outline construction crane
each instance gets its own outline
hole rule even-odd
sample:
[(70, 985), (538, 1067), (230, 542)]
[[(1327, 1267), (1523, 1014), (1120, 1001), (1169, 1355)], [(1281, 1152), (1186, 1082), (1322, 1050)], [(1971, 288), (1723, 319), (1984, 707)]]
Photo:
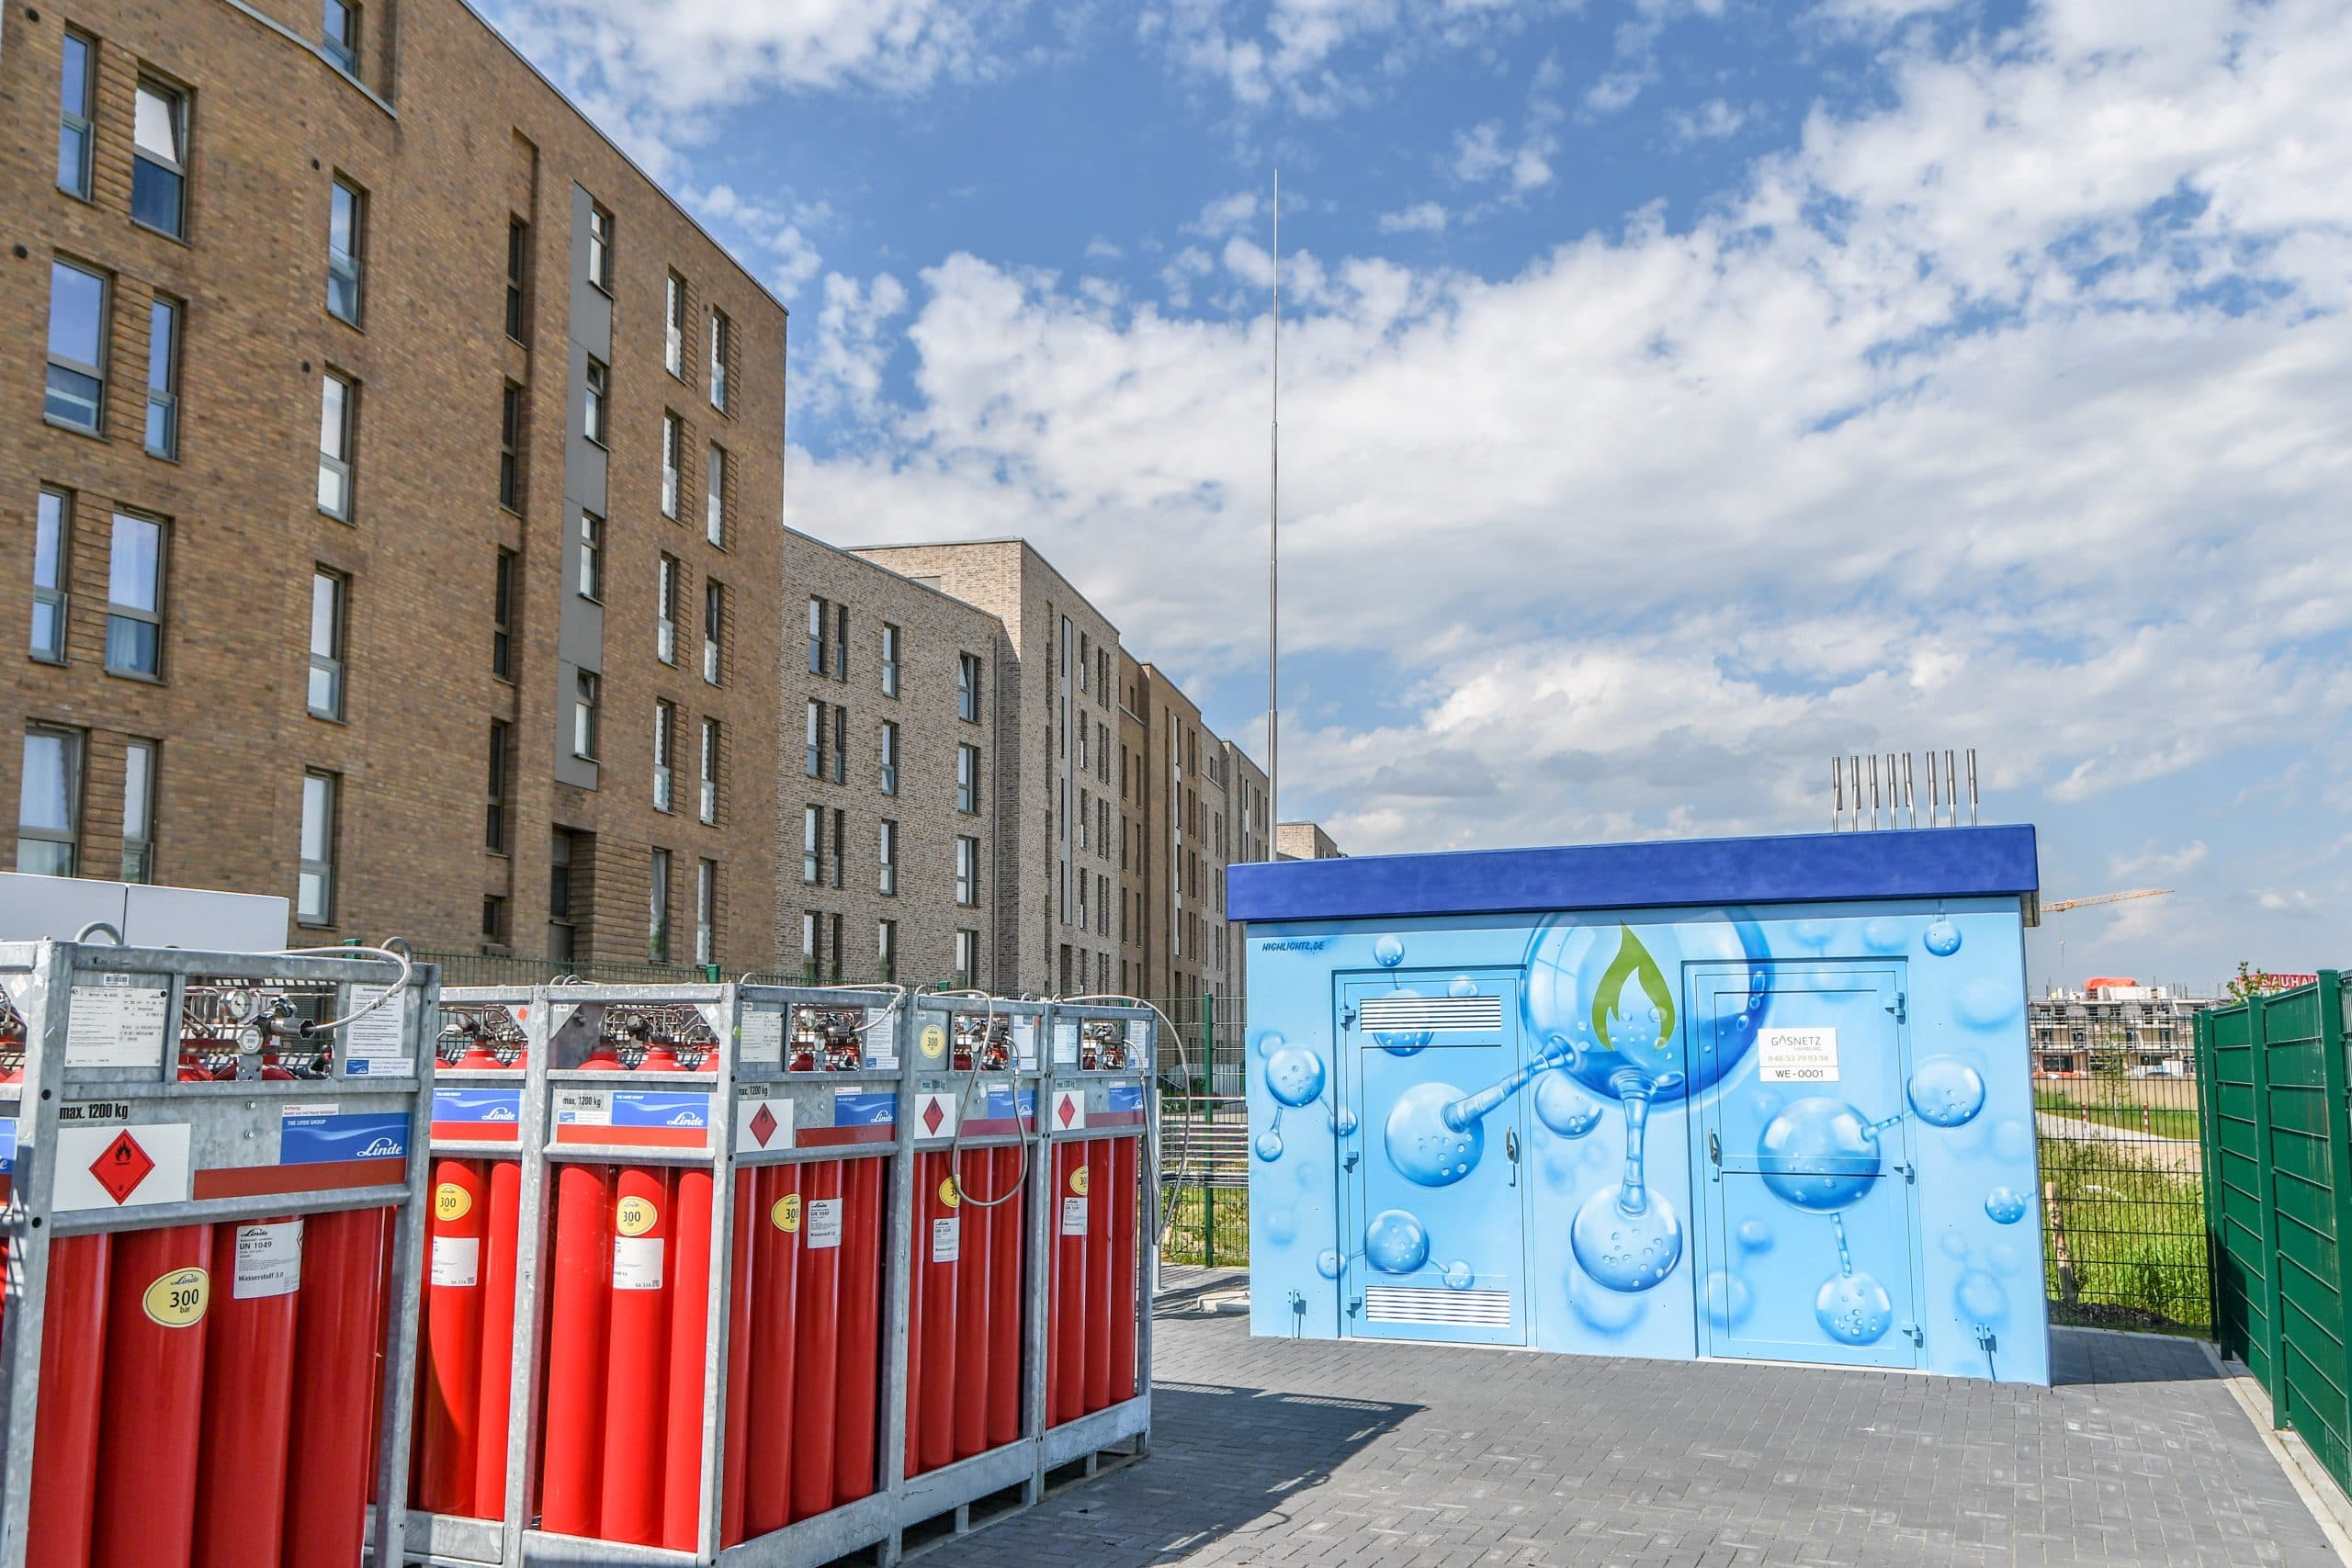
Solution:
[(2045, 915), (2058, 913), (2075, 908), (2170, 895), (2173, 889), (2153, 888), (2115, 892), (2041, 904), (2039, 911)]

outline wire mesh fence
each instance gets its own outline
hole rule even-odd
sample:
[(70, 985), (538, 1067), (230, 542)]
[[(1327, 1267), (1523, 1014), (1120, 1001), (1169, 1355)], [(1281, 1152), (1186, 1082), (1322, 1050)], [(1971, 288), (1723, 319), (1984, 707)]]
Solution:
[(2109, 1039), (2095, 1030), (2063, 1057), (2038, 1052), (2033, 1084), (2041, 1170), (2044, 1260), (2053, 1322), (2118, 1327), (2206, 1332), (2213, 1325), (2211, 1265), (2205, 1214), (2196, 1044), (2183, 1038), (2149, 1052), (2118, 1028)]

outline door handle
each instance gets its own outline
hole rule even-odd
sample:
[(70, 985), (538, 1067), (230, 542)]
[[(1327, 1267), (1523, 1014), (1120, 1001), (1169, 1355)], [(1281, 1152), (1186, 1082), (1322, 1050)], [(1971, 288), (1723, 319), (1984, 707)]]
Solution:
[(1506, 1128), (1505, 1140), (1505, 1153), (1510, 1167), (1510, 1185), (1515, 1189), (1517, 1183), (1518, 1168), (1520, 1157), (1520, 1149), (1515, 1129)]
[(1711, 1166), (1711, 1179), (1720, 1181), (1722, 1161), (1719, 1137), (1715, 1130), (1710, 1129), (1708, 1135), (1708, 1150)]

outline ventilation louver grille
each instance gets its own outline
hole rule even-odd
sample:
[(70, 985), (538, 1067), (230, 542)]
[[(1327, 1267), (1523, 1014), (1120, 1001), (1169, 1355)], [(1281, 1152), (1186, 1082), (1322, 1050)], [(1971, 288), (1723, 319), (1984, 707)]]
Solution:
[(1511, 1319), (1511, 1297), (1509, 1292), (1487, 1290), (1457, 1290), (1447, 1288), (1373, 1287), (1366, 1290), (1365, 1311), (1368, 1322), (1461, 1326), (1508, 1327)]
[(1364, 1030), (1377, 1032), (1439, 1031), (1498, 1031), (1501, 1026), (1501, 998), (1490, 996), (1430, 998), (1395, 997), (1366, 999), (1360, 1006), (1360, 1020)]

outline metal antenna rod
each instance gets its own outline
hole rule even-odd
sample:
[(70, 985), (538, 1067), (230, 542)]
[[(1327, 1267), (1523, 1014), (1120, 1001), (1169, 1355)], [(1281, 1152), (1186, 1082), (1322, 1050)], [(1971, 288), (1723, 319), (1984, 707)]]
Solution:
[(1870, 824), (1871, 830), (1876, 831), (1879, 826), (1880, 796), (1880, 779), (1879, 754), (1871, 753), (1870, 761), (1871, 816)]
[(1914, 786), (1913, 755), (1906, 750), (1902, 756), (1903, 793), (1909, 818), (1908, 825), (1915, 829), (1918, 826), (1916, 796)]
[(1944, 753), (1944, 777), (1946, 795), (1946, 820), (1948, 825), (1958, 826), (1958, 776), (1955, 765), (1955, 754), (1948, 748)]
[(1930, 810), (1929, 824), (1931, 828), (1939, 825), (1939, 804), (1937, 752), (1931, 748), (1927, 754), (1927, 779)]
[(1272, 241), (1272, 282), (1268, 586), (1269, 599), (1269, 696), (1267, 745), (1269, 786), (1268, 826), (1270, 859), (1279, 829), (1279, 629), (1278, 560), (1279, 474), (1279, 347), (1280, 320), (1279, 168), (1273, 170)]
[(1970, 818), (1970, 824), (1973, 828), (1978, 824), (1978, 807), (1979, 801), (1975, 749), (1970, 748), (1966, 751)]
[(1832, 756), (1833, 802), (1832, 831), (1842, 829), (1844, 810), (1844, 784), (1842, 757)]

